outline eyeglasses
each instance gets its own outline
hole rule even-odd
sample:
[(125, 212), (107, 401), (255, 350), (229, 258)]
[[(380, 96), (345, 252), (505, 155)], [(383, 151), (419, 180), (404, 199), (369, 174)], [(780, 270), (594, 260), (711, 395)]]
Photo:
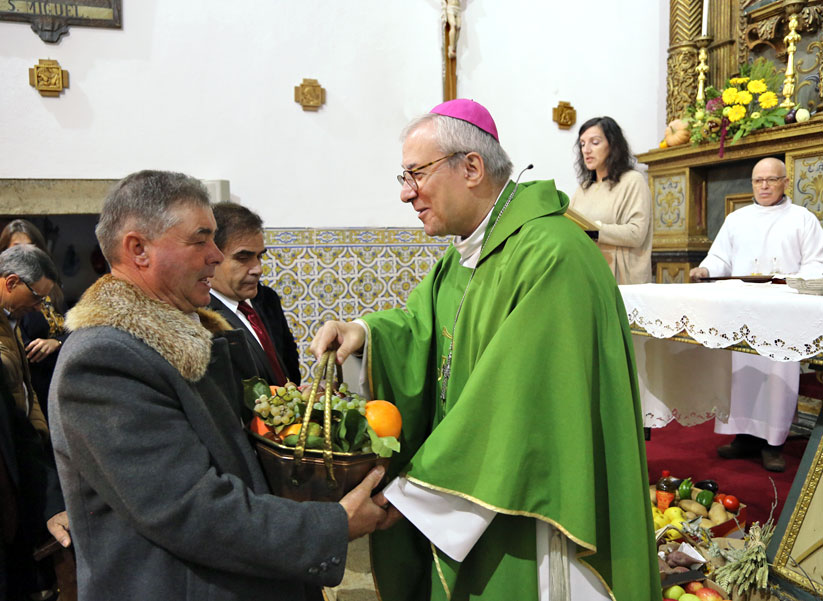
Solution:
[(420, 173), (422, 170), (439, 162), (450, 158), (458, 154), (462, 154), (459, 152), (455, 152), (448, 155), (437, 159), (419, 167), (413, 170), (404, 170), (401, 174), (396, 176), (397, 180), (401, 186), (406, 183), (410, 188), (410, 189), (416, 192), (418, 191), (418, 183), (417, 178), (420, 176), (425, 174)]
[(24, 280), (20, 279), (28, 289), (36, 301), (36, 305), (37, 304), (44, 302), (46, 298), (46, 296), (39, 294)]
[(765, 183), (770, 187), (774, 187), (786, 177), (784, 176), (776, 177), (772, 177), (764, 178), (754, 178), (751, 180), (754, 187), (758, 187), (763, 185)]

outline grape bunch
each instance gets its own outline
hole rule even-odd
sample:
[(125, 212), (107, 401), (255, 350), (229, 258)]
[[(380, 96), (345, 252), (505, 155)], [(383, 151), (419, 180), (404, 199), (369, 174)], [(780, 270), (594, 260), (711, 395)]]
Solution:
[[(277, 427), (287, 426), (301, 419), (302, 408), (309, 399), (311, 386), (307, 385), (299, 387), (291, 382), (287, 382), (284, 386), (272, 387), (272, 396), (262, 395), (255, 400), (254, 411), (267, 425)], [(357, 410), (361, 415), (365, 415), (366, 399), (355, 393), (350, 393), (346, 383), (342, 383), (339, 388), (332, 396), (332, 409), (344, 413), (349, 410)], [(313, 411), (323, 411), (323, 390), (319, 389), (317, 393), (317, 399), (313, 407)]]

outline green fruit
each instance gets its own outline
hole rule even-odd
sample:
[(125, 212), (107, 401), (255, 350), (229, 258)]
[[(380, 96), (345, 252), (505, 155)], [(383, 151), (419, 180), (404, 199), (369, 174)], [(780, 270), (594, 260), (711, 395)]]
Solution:
[(689, 593), (684, 593), (686, 594), (681, 595), (678, 601), (700, 601), (699, 597), (693, 594)]
[(663, 590), (663, 597), (673, 599), (676, 601), (680, 600), (683, 595), (685, 594), (685, 590), (679, 585), (675, 585)]

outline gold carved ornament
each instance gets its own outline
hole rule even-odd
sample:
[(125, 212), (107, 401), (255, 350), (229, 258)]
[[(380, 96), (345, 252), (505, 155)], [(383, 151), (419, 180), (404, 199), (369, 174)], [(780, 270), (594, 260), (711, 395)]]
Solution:
[(320, 85), (316, 79), (308, 79), (304, 78), (302, 83), (294, 88), (294, 96), (295, 102), (300, 103), (304, 111), (317, 111), (321, 106), (325, 104), (326, 98), (326, 91)]
[(557, 123), (559, 128), (565, 130), (569, 129), (576, 123), (576, 111), (572, 105), (568, 102), (560, 101), (558, 105), (552, 109), (552, 119)]
[(57, 60), (40, 59), (37, 65), (29, 69), (29, 80), (30, 84), (37, 89), (41, 96), (56, 97), (69, 85), (69, 73), (61, 68)]

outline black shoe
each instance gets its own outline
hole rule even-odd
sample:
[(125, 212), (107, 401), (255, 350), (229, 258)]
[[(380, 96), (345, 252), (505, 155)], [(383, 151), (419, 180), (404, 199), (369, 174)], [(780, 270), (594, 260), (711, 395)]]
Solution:
[(731, 443), (718, 447), (717, 452), (720, 457), (727, 459), (736, 459), (754, 457), (758, 456), (763, 445), (763, 441), (754, 437), (746, 435), (738, 435)]
[(782, 445), (776, 446), (766, 445), (761, 450), (761, 460), (764, 468), (769, 471), (776, 472), (781, 472), (785, 471), (786, 464), (785, 459), (782, 455)]

